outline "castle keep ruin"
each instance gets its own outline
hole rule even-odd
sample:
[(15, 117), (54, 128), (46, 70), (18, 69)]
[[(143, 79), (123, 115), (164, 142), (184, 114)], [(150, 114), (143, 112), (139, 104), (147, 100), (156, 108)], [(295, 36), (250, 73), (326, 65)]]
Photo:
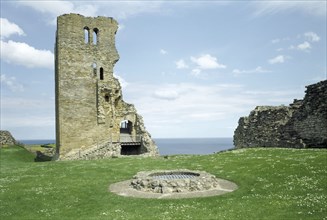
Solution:
[(101, 17), (92, 18), (76, 14), (66, 14), (58, 17), (57, 22), (55, 53), (56, 110), (56, 157), (63, 160), (76, 159), (87, 159), (109, 157), (124, 155), (145, 155), (154, 156), (158, 154), (157, 148), (149, 133), (145, 129), (142, 117), (136, 111), (134, 106), (123, 101), (120, 83), (113, 75), (113, 68), (119, 57), (115, 45), (115, 35), (119, 25), (113, 18)]

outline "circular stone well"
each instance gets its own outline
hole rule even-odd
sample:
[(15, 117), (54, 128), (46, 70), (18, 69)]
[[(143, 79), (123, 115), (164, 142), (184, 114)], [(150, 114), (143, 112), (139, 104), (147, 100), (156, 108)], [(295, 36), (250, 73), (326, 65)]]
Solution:
[(203, 171), (195, 171), (183, 169), (178, 170), (166, 170), (148, 171), (138, 172), (133, 178), (133, 179), (110, 185), (110, 191), (123, 196), (129, 196), (145, 198), (179, 198), (202, 197), (218, 195), (224, 194), (236, 190), (238, 185), (229, 181), (217, 178), (213, 175)]
[(216, 187), (219, 185), (217, 179), (212, 175), (203, 171), (177, 170), (170, 171), (160, 171), (140, 172), (136, 174), (131, 182), (131, 185), (134, 189), (146, 192), (161, 193), (175, 193), (188, 192), (208, 190)]

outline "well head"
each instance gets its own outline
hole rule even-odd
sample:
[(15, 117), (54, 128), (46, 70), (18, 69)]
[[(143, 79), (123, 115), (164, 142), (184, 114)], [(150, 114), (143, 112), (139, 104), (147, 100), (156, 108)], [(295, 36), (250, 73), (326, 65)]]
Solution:
[(161, 171), (154, 171), (140, 172), (135, 175), (130, 185), (134, 189), (145, 192), (164, 193), (175, 193), (186, 192), (201, 191), (219, 187), (218, 180), (212, 175), (203, 171), (179, 170), (165, 170)]

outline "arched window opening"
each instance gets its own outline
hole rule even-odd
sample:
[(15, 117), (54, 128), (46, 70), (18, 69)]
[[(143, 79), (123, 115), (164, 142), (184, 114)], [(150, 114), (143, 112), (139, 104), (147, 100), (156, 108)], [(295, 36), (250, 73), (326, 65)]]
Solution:
[(94, 28), (93, 31), (93, 44), (96, 45), (97, 45), (98, 41), (98, 34), (99, 30), (96, 28)]
[(102, 66), (100, 69), (100, 80), (103, 80), (104, 78), (104, 72)]
[(121, 120), (120, 127), (120, 133), (131, 134), (132, 130), (132, 122), (128, 120), (123, 120), (122, 122)]
[(141, 154), (141, 139), (137, 136), (139, 135), (134, 136), (132, 135), (133, 129), (133, 123), (130, 121), (126, 119), (120, 122), (120, 139), (119, 141), (121, 145), (121, 155), (137, 155)]
[(88, 27), (84, 27), (84, 41), (87, 45), (89, 42), (89, 28)]
[(92, 64), (92, 66), (94, 75), (98, 74), (97, 73), (97, 65), (94, 61)]

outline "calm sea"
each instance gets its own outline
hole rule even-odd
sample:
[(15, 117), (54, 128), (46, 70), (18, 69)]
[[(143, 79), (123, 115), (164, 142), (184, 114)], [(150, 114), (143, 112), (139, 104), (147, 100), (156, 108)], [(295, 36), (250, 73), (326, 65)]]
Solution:
[[(154, 138), (155, 141), (159, 149), (160, 155), (164, 155), (187, 154), (210, 154), (221, 151), (230, 149), (234, 147), (233, 142), (233, 138)], [(55, 143), (55, 140), (21, 140), (19, 141), (25, 144), (44, 144)]]
[(162, 138), (154, 139), (159, 149), (160, 155), (164, 155), (185, 154), (210, 154), (221, 151), (229, 149), (234, 148), (233, 142), (233, 138)]

